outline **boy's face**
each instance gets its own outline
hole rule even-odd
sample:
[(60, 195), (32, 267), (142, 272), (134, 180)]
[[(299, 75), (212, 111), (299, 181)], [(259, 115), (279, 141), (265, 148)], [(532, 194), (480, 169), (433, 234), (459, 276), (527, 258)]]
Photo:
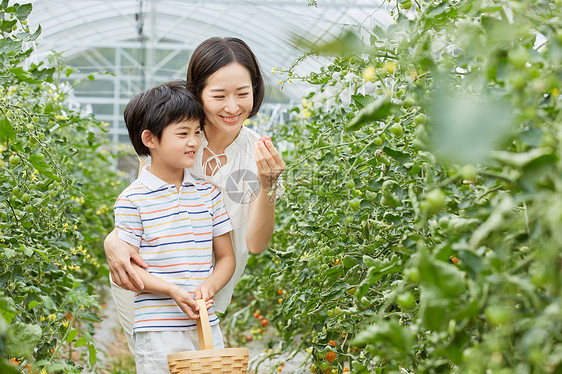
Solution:
[(165, 165), (171, 168), (183, 169), (192, 167), (194, 164), (195, 157), (200, 146), (200, 136), (201, 132), (199, 120), (187, 120), (168, 125), (163, 131), (160, 141), (156, 141), (155, 147), (151, 151), (151, 156), (153, 160), (157, 158), (161, 164)]

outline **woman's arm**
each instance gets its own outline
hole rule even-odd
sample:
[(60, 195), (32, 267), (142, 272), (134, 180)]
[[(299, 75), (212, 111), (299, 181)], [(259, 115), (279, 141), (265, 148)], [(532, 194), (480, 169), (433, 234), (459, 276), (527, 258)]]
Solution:
[[(144, 285), (140, 277), (134, 270), (131, 264), (133, 261), (143, 268), (147, 267), (146, 263), (143, 261), (136, 248), (118, 238), (117, 231), (113, 230), (104, 241), (104, 248), (111, 276), (112, 281), (119, 286), (125, 289), (138, 292), (144, 289)], [(146, 164), (142, 158), (138, 156), (139, 164), (139, 168), (138, 175), (140, 176), (141, 170)]]
[(141, 278), (132, 266), (132, 261), (140, 266), (146, 268), (147, 264), (145, 263), (135, 247), (119, 239), (116, 230), (113, 230), (106, 238), (104, 242), (104, 248), (112, 280), (117, 285), (128, 290), (135, 291), (140, 291), (144, 289), (144, 284)]
[(260, 253), (266, 249), (273, 234), (275, 219), (275, 191), (277, 180), (285, 168), (285, 164), (280, 155), (275, 148), (270, 140), (258, 141), (254, 146), (254, 151), (260, 184), (260, 189), (255, 200), (250, 203), (249, 210), (248, 228), (246, 236), (246, 243), (248, 248), (252, 253), (256, 254)]

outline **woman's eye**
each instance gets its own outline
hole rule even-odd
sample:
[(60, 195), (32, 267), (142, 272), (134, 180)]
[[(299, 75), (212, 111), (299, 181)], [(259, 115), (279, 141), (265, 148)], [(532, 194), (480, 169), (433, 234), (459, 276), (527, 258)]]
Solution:
[(225, 96), (221, 96), (217, 95), (218, 96), (213, 96), (214, 99), (223, 99), (224, 97)]
[(179, 136), (187, 136), (187, 133), (185, 132), (181, 132), (183, 133), (178, 133)]
[(248, 93), (240, 93), (239, 96), (244, 97), (248, 96), (250, 94)]

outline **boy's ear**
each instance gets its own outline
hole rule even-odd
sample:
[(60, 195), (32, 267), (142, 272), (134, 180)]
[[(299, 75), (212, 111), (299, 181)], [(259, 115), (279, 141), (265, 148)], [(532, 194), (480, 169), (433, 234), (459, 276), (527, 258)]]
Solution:
[(141, 135), (141, 140), (144, 145), (148, 148), (150, 149), (154, 149), (156, 145), (157, 141), (157, 138), (148, 130), (144, 130)]

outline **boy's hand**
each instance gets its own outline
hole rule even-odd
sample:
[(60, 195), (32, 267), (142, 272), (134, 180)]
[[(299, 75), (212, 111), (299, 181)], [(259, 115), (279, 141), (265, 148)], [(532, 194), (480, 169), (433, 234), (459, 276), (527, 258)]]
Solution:
[(206, 305), (207, 309), (209, 309), (213, 306), (214, 302), (214, 298), (215, 294), (214, 290), (213, 290), (204, 284), (200, 285), (195, 291), (194, 295), (194, 299), (201, 299), (205, 300)]
[(177, 287), (171, 295), (170, 295), (174, 300), (183, 312), (191, 319), (199, 319), (199, 307), (197, 303), (191, 295), (185, 290), (183, 288)]

